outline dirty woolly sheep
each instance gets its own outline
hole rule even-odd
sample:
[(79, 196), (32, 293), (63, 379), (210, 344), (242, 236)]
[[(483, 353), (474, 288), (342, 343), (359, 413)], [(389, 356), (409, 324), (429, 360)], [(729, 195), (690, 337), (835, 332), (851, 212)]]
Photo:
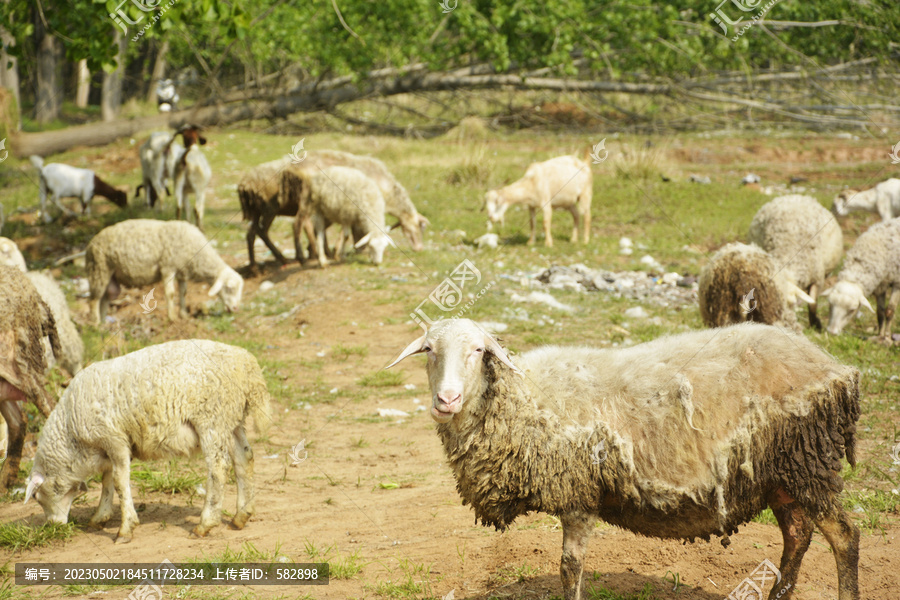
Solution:
[(808, 302), (813, 301), (805, 292), (789, 281), (778, 271), (769, 255), (758, 246), (732, 243), (720, 248), (700, 272), (698, 296), (701, 317), (708, 327), (717, 327), (749, 321), (782, 326), (801, 331), (794, 309), (797, 300)]
[(201, 281), (211, 284), (209, 296), (219, 295), (228, 312), (236, 310), (240, 303), (244, 281), (240, 275), (224, 262), (197, 227), (181, 221), (163, 221), (148, 219), (132, 219), (104, 228), (91, 240), (86, 250), (85, 261), (91, 296), (91, 312), (94, 323), (99, 324), (105, 317), (110, 300), (117, 296), (121, 286), (134, 287), (148, 286), (163, 280), (169, 320), (176, 320), (175, 288), (178, 283), (180, 312), (183, 317), (186, 313), (185, 300), (187, 281)]
[(99, 505), (89, 524), (101, 528), (113, 515), (113, 492), (119, 495), (122, 518), (115, 543), (129, 542), (139, 521), (131, 495), (130, 466), (132, 458), (147, 460), (203, 452), (208, 469), (207, 492), (199, 523), (191, 533), (202, 537), (219, 524), (229, 463), (233, 463), (237, 484), (237, 509), (231, 526), (241, 530), (256, 510), (253, 481), (253, 454), (245, 432), (246, 418), (252, 416), (258, 429), (268, 426), (269, 397), (261, 370), (255, 358), (247, 350), (212, 341), (195, 339), (157, 344), (117, 358), (91, 364), (73, 379), (43, 428), (26, 489), (26, 503), (32, 495), (42, 507), (49, 522), (66, 523), (72, 503), (87, 479), (99, 472), (103, 475)]
[[(859, 401), (859, 371), (840, 364), (802, 336), (766, 325), (747, 323), (671, 336), (623, 349), (543, 346), (520, 355), (514, 364), (499, 343), (470, 320), (440, 320), (404, 350), (392, 365), (415, 353), (427, 353), (426, 369), (433, 398), (431, 413), (464, 502), (471, 505), (481, 523), (505, 530), (517, 517), (535, 510), (560, 517), (563, 528), (562, 582), (566, 600), (580, 599), (583, 563), (590, 534), (599, 519), (646, 536), (681, 539), (726, 537), (770, 506), (783, 531), (782, 580), (768, 598), (790, 598), (802, 559), (816, 525), (830, 543), (837, 563), (839, 600), (858, 600), (859, 532), (840, 505), (842, 457), (854, 464)], [(605, 460), (595, 460), (596, 449), (605, 450)]]
[(47, 365), (41, 341), (45, 336), (49, 338), (52, 351), (60, 356), (60, 347), (53, 314), (26, 276), (18, 269), (0, 265), (0, 415), (8, 428), (7, 439), (6, 459), (0, 466), (0, 495), (17, 480), (26, 431), (26, 425), (21, 405), (21, 401), (31, 401), (46, 417), (53, 410), (54, 400), (46, 389), (47, 383), (45, 376)]
[(778, 271), (782, 272), (787, 280), (804, 290), (813, 300), (808, 306), (810, 325), (821, 330), (821, 322), (818, 317), (816, 299), (818, 291), (822, 289), (826, 275), (838, 266), (843, 250), (843, 239), (841, 229), (834, 216), (811, 196), (788, 195), (776, 198), (761, 207), (752, 220), (749, 230), (749, 241), (759, 246), (770, 255)]

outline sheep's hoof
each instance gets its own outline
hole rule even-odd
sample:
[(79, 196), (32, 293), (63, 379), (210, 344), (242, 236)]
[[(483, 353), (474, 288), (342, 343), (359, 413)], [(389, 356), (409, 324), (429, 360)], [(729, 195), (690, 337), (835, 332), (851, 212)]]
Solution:
[[(87, 523), (88, 527), (95, 529), (100, 530), (104, 529), (105, 525), (109, 518), (106, 518), (102, 520), (92, 520)], [(130, 537), (129, 540), (130, 542)]]
[(132, 537), (129, 533), (129, 535), (125, 535), (119, 534), (115, 540), (115, 544), (122, 544), (129, 543), (132, 541)]
[(191, 531), (191, 538), (201, 538), (206, 536), (209, 531), (209, 528), (205, 528), (198, 525)]
[(249, 513), (243, 512), (239, 512), (232, 521), (230, 525), (232, 529), (239, 530), (243, 529), (249, 520), (251, 516)]

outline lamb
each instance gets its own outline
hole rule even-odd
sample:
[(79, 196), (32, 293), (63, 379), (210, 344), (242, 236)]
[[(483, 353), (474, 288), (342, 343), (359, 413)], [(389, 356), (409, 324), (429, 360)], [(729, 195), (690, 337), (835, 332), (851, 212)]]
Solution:
[(858, 600), (859, 531), (839, 504), (841, 457), (854, 464), (859, 406), (859, 370), (840, 364), (801, 335), (753, 322), (671, 336), (623, 349), (545, 346), (520, 355), (514, 364), (500, 344), (470, 320), (441, 320), (403, 350), (391, 366), (413, 354), (427, 352), (426, 369), (433, 398), (431, 411), (461, 495), (483, 524), (505, 529), (519, 515), (538, 510), (560, 517), (563, 528), (563, 552), (560, 570), (566, 600), (579, 600), (586, 545), (597, 518), (647, 536), (688, 540), (729, 535), (770, 505), (783, 531), (782, 580), (768, 598), (791, 598), (801, 560), (809, 545), (815, 523), (829, 541), (837, 561), (839, 600)]
[(241, 530), (256, 510), (253, 480), (253, 454), (245, 432), (246, 418), (251, 414), (258, 429), (268, 426), (269, 397), (262, 372), (255, 358), (243, 349), (208, 340), (195, 339), (162, 343), (113, 359), (92, 364), (74, 378), (44, 426), (27, 484), (25, 501), (34, 496), (50, 522), (66, 523), (73, 500), (86, 479), (98, 472), (103, 473), (100, 503), (89, 524), (100, 528), (112, 517), (113, 490), (118, 494), (123, 517), (115, 543), (129, 543), (139, 519), (134, 508), (129, 479), (131, 457), (145, 460), (203, 452), (208, 470), (207, 493), (199, 524), (191, 532), (201, 538), (219, 523), (230, 454), (237, 482), (237, 510), (231, 525)]
[(73, 375), (81, 369), (84, 352), (84, 344), (72, 318), (65, 295), (51, 275), (47, 273), (28, 271), (25, 260), (15, 243), (7, 238), (0, 237), (0, 265), (12, 267), (24, 273), (51, 311), (55, 320), (61, 351), (54, 355), (48, 339), (43, 339), (45, 357), (48, 370), (56, 364), (58, 356), (60, 365)]
[(776, 198), (761, 207), (752, 220), (749, 231), (749, 241), (759, 246), (770, 255), (778, 271), (783, 273), (785, 279), (804, 290), (813, 301), (808, 304), (810, 326), (820, 330), (822, 326), (817, 314), (816, 294), (823, 287), (826, 275), (838, 266), (843, 249), (843, 235), (835, 217), (812, 197), (800, 195), (788, 195)]
[(593, 179), (589, 164), (573, 156), (562, 156), (542, 162), (532, 163), (528, 168), (523, 178), (498, 190), (488, 191), (484, 197), (489, 219), (489, 229), (492, 223), (502, 223), (507, 209), (514, 204), (525, 204), (530, 211), (531, 235), (527, 244), (534, 245), (536, 233), (536, 211), (542, 210), (546, 247), (552, 247), (551, 221), (553, 208), (565, 209), (572, 213), (574, 221), (571, 239), (573, 243), (577, 242), (579, 226), (583, 226), (583, 240), (586, 244), (590, 238), (591, 204)]
[[(838, 336), (850, 320), (863, 307), (877, 314), (878, 338), (883, 342), (889, 342), (891, 338), (892, 323), (900, 297), (900, 219), (896, 218), (875, 224), (859, 237), (854, 245), (848, 252), (836, 284), (821, 294), (829, 299), (831, 307), (827, 332)], [(877, 312), (873, 310), (866, 297), (871, 294), (876, 294)]]
[(336, 255), (340, 252), (353, 234), (361, 236), (355, 244), (357, 248), (367, 246), (372, 262), (377, 265), (382, 262), (385, 248), (393, 243), (386, 229), (384, 219), (384, 199), (377, 185), (362, 172), (351, 167), (331, 166), (314, 172), (303, 170), (289, 170), (282, 174), (282, 197), (296, 197), (299, 207), (294, 226), (295, 239), (299, 238), (299, 229), (305, 228), (308, 236), (312, 237), (310, 221), (314, 224), (317, 253), (320, 267), (327, 266), (324, 232), (329, 223), (342, 225), (343, 233), (336, 247)]
[[(206, 191), (211, 179), (211, 168), (205, 156), (199, 146), (206, 144), (206, 138), (200, 136), (200, 127), (188, 125), (178, 131), (183, 137), (185, 152), (175, 164), (174, 173), (174, 192), (176, 200), (176, 219), (180, 219), (183, 213), (186, 220), (188, 219), (189, 205), (185, 194), (193, 192), (196, 196), (194, 211), (196, 225), (202, 232)], [(166, 152), (172, 151), (167, 148)]]
[(142, 184), (138, 186), (135, 197), (137, 198), (143, 188), (147, 206), (153, 208), (159, 199), (162, 207), (161, 199), (164, 191), (169, 194), (166, 184), (166, 180), (174, 180), (175, 166), (181, 159), (185, 151), (184, 147), (174, 140), (174, 134), (167, 132), (153, 132), (150, 137), (140, 148), (139, 153), (142, 171)]
[(52, 219), (46, 209), (46, 202), (48, 194), (52, 194), (52, 202), (65, 214), (75, 214), (59, 201), (63, 197), (77, 197), (81, 200), (83, 214), (90, 214), (90, 202), (96, 194), (107, 198), (123, 209), (127, 206), (127, 193), (113, 187), (100, 179), (92, 170), (79, 168), (59, 163), (53, 163), (45, 165), (43, 160), (40, 156), (32, 155), (30, 159), (32, 163), (39, 172), (39, 183), (41, 210), (45, 223), (50, 223)]
[(45, 335), (49, 338), (53, 351), (59, 356), (60, 347), (53, 314), (26, 277), (18, 269), (0, 265), (0, 414), (8, 429), (6, 460), (0, 466), (0, 494), (5, 493), (8, 487), (14, 484), (17, 478), (26, 431), (26, 426), (21, 404), (25, 400), (32, 402), (47, 417), (51, 412), (55, 401), (46, 389), (47, 383), (44, 375), (47, 366), (41, 340)]
[(87, 246), (85, 260), (91, 295), (91, 313), (94, 324), (99, 324), (105, 317), (110, 300), (117, 296), (121, 286), (138, 287), (164, 282), (169, 320), (176, 320), (175, 286), (178, 282), (180, 311), (182, 316), (186, 314), (185, 294), (188, 280), (210, 283), (209, 297), (218, 295), (229, 312), (237, 310), (241, 300), (244, 279), (222, 260), (198, 228), (185, 222), (134, 219), (124, 221), (105, 228), (98, 233)]
[(770, 256), (758, 246), (732, 243), (721, 248), (700, 271), (698, 297), (701, 317), (708, 327), (717, 327), (749, 321), (782, 326), (801, 331), (793, 308), (799, 300), (809, 303), (813, 300), (805, 292), (785, 278), (784, 271), (778, 271)]
[(835, 198), (832, 211), (839, 216), (845, 216), (855, 210), (877, 212), (884, 221), (900, 216), (900, 179), (891, 178), (867, 190), (859, 191), (848, 189), (843, 191)]

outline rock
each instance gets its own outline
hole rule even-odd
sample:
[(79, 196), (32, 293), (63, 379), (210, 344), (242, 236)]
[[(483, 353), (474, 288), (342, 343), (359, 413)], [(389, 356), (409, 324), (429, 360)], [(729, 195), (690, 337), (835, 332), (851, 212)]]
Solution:
[(533, 302), (546, 304), (547, 306), (568, 312), (574, 311), (574, 308), (568, 305), (561, 303), (548, 293), (534, 291), (525, 296), (513, 293), (510, 299), (514, 302)]
[(619, 247), (622, 248), (629, 248), (633, 246), (633, 243), (631, 239), (627, 237), (622, 237), (619, 241)]
[(742, 178), (742, 183), (745, 185), (757, 183), (760, 183), (761, 179), (759, 176), (753, 173), (749, 173)]
[(711, 184), (711, 180), (709, 176), (701, 176), (697, 174), (691, 174), (689, 177), (689, 181), (693, 183), (704, 184)]
[(629, 308), (625, 311), (624, 316), (628, 318), (645, 318), (649, 316), (647, 312), (641, 306)]
[(678, 281), (681, 277), (679, 273), (675, 272), (670, 272), (664, 274), (661, 278), (662, 283), (669, 285), (676, 285)]
[(378, 417), (407, 417), (411, 415), (405, 411), (397, 409), (385, 408), (380, 408), (376, 410)]
[(258, 292), (260, 293), (264, 293), (270, 290), (275, 287), (274, 283), (270, 281), (264, 281), (259, 285)]
[(503, 333), (508, 329), (508, 325), (504, 323), (489, 321), (481, 321), (477, 324), (490, 333)]
[(633, 253), (633, 249), (629, 247), (624, 247), (626, 248), (620, 248), (619, 254), (623, 255), (630, 255)]

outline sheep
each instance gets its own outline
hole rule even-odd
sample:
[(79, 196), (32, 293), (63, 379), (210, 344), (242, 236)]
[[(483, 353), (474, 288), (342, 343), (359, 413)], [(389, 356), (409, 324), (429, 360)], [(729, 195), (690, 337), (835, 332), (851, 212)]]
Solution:
[(583, 226), (583, 242), (589, 242), (593, 177), (588, 164), (575, 156), (562, 156), (542, 162), (531, 163), (523, 178), (500, 189), (488, 191), (484, 197), (489, 219), (489, 228), (496, 223), (502, 223), (507, 209), (514, 204), (525, 204), (530, 212), (531, 235), (527, 244), (534, 245), (536, 233), (536, 211), (542, 210), (546, 247), (552, 247), (551, 221), (553, 208), (565, 209), (572, 213), (574, 221), (571, 239), (573, 243), (577, 242), (579, 226)]
[(139, 522), (133, 503), (129, 479), (131, 457), (145, 460), (203, 452), (208, 469), (207, 492), (199, 523), (191, 533), (201, 538), (219, 523), (230, 454), (237, 482), (237, 511), (232, 521), (233, 528), (242, 529), (256, 510), (253, 482), (253, 454), (245, 433), (246, 416), (252, 415), (258, 430), (268, 425), (269, 398), (263, 374), (255, 358), (247, 350), (208, 340), (195, 339), (161, 343), (120, 357), (90, 365), (74, 378), (44, 426), (26, 488), (26, 502), (33, 496), (41, 506), (49, 522), (66, 523), (73, 500), (86, 479), (99, 472), (103, 473), (100, 503), (89, 524), (100, 529), (112, 516), (113, 491), (119, 495), (122, 519), (115, 543), (129, 543)]
[(758, 246), (732, 243), (721, 248), (700, 271), (698, 297), (701, 317), (708, 327), (717, 327), (749, 321), (782, 326), (801, 331), (793, 309), (797, 301), (812, 302), (812, 298), (786, 278), (783, 271), (778, 271), (770, 256)]
[(199, 146), (206, 144), (206, 138), (200, 136), (200, 127), (188, 125), (178, 131), (183, 137), (185, 152), (175, 164), (174, 171), (174, 192), (176, 200), (176, 219), (180, 219), (183, 213), (186, 220), (188, 219), (189, 203), (186, 198), (186, 194), (193, 192), (196, 196), (194, 211), (196, 225), (202, 232), (206, 190), (211, 179), (211, 168), (205, 156)]
[(316, 249), (320, 267), (324, 268), (328, 263), (325, 251), (324, 229), (332, 222), (342, 226), (343, 232), (335, 248), (335, 254), (340, 254), (350, 237), (357, 234), (361, 236), (355, 244), (357, 248), (366, 246), (373, 264), (381, 264), (385, 248), (393, 243), (386, 230), (384, 218), (384, 199), (376, 183), (359, 170), (349, 167), (333, 166), (315, 171), (290, 171), (288, 177), (282, 179), (282, 197), (290, 195), (297, 198), (299, 208), (294, 225), (295, 240), (299, 237), (299, 230), (306, 227), (307, 235), (312, 239), (311, 222), (315, 229)]
[[(254, 239), (258, 235), (281, 264), (286, 264), (287, 260), (269, 237), (268, 232), (276, 216), (296, 216), (299, 207), (294, 199), (282, 199), (279, 194), (281, 183), (281, 173), (291, 160), (289, 156), (258, 165), (245, 174), (238, 185), (237, 192), (242, 211), (243, 220), (250, 221), (247, 236), (248, 252), (251, 272), (256, 270)], [(299, 246), (299, 239), (295, 237), (295, 250), (298, 260), (303, 261), (303, 256)]]
[(61, 353), (54, 354), (46, 337), (43, 341), (48, 371), (57, 362), (74, 376), (81, 368), (84, 351), (84, 344), (71, 316), (65, 295), (51, 275), (47, 273), (28, 271), (25, 260), (15, 243), (7, 238), (0, 237), (0, 265), (12, 267), (26, 274), (38, 293), (50, 309), (54, 317), (59, 338)]
[(139, 153), (142, 171), (142, 183), (138, 187), (135, 195), (136, 199), (144, 188), (146, 205), (152, 209), (160, 199), (159, 207), (163, 206), (161, 200), (163, 191), (169, 194), (166, 184), (166, 180), (174, 180), (175, 166), (181, 159), (185, 151), (184, 147), (174, 140), (174, 134), (167, 132), (153, 132), (150, 137), (140, 148)]
[(462, 497), (483, 524), (505, 529), (520, 515), (539, 510), (559, 517), (563, 527), (563, 552), (560, 570), (566, 600), (581, 599), (582, 568), (588, 540), (597, 518), (646, 536), (692, 540), (718, 534), (727, 546), (729, 536), (769, 505), (781, 526), (785, 544), (781, 563), (783, 594), (773, 589), (769, 598), (789, 598), (816, 523), (837, 557), (839, 600), (858, 600), (859, 531), (839, 504), (841, 457), (855, 464), (856, 424), (859, 414), (859, 371), (838, 363), (803, 336), (767, 325), (748, 323), (669, 336), (624, 349), (546, 346), (524, 353), (513, 363), (499, 343), (469, 319), (441, 320), (403, 350), (389, 368), (412, 354), (427, 352), (426, 370), (433, 397), (431, 412)]
[(891, 178), (867, 190), (859, 191), (848, 189), (843, 191), (835, 198), (832, 210), (837, 216), (846, 216), (852, 211), (857, 210), (875, 212), (879, 214), (882, 220), (888, 220), (900, 216), (900, 179)]
[(79, 168), (59, 163), (44, 164), (43, 158), (33, 154), (30, 159), (33, 165), (39, 172), (39, 187), (41, 211), (45, 223), (50, 223), (52, 219), (46, 209), (46, 202), (48, 194), (52, 194), (52, 202), (65, 214), (75, 214), (60, 202), (61, 197), (77, 197), (81, 200), (83, 214), (90, 214), (90, 202), (95, 195), (104, 196), (123, 209), (127, 206), (127, 192), (115, 188), (100, 179), (92, 170)]
[(46, 335), (49, 339), (53, 352), (60, 356), (60, 346), (53, 314), (27, 278), (16, 268), (0, 265), (0, 416), (8, 428), (6, 458), (0, 467), (0, 494), (4, 493), (17, 479), (26, 430), (24, 415), (20, 403), (26, 400), (31, 402), (47, 417), (53, 409), (54, 400), (46, 388), (47, 384), (45, 373), (47, 366), (41, 341)]
[(823, 287), (826, 275), (836, 268), (840, 261), (843, 248), (843, 235), (835, 217), (812, 197), (800, 195), (789, 195), (776, 198), (761, 207), (752, 220), (749, 230), (749, 241), (759, 246), (770, 255), (778, 271), (783, 273), (786, 280), (804, 290), (813, 301), (808, 304), (809, 322), (812, 327), (821, 330), (822, 326), (817, 314), (816, 293)]
[[(900, 297), (900, 217), (875, 224), (859, 237), (847, 254), (836, 284), (819, 295), (829, 298), (831, 309), (827, 331), (838, 336), (850, 320), (863, 307), (877, 314), (879, 341), (891, 341), (892, 323)], [(873, 309), (866, 297), (871, 294), (876, 296), (877, 312)]]
[(240, 275), (222, 260), (197, 227), (181, 221), (165, 221), (142, 219), (132, 219), (104, 228), (89, 243), (86, 250), (85, 261), (91, 296), (90, 303), (93, 322), (97, 325), (105, 318), (109, 302), (117, 296), (122, 285), (131, 287), (148, 286), (163, 280), (169, 320), (176, 320), (175, 295), (176, 280), (179, 288), (179, 304), (182, 315), (186, 314), (185, 294), (188, 280), (210, 283), (209, 297), (219, 295), (229, 313), (238, 309), (244, 282)]

